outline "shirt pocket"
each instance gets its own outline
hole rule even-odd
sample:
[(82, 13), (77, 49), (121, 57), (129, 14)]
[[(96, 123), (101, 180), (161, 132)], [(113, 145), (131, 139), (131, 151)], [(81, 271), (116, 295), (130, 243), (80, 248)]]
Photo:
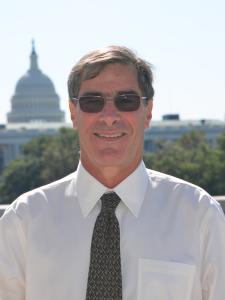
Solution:
[(139, 259), (138, 289), (138, 300), (190, 300), (193, 283), (195, 272), (196, 267), (194, 265), (190, 265), (181, 263), (172, 262), (155, 260), (147, 259)]

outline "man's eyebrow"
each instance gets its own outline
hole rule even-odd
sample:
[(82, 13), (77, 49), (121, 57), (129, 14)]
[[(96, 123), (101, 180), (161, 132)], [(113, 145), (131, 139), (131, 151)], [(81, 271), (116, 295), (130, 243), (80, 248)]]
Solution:
[[(85, 92), (80, 95), (80, 97), (83, 96), (103, 96), (104, 98), (104, 93), (97, 91), (87, 91), (89, 92)], [(116, 90), (115, 95), (133, 94), (138, 95), (138, 92), (134, 90), (130, 89), (129, 90), (125, 90), (117, 91)]]

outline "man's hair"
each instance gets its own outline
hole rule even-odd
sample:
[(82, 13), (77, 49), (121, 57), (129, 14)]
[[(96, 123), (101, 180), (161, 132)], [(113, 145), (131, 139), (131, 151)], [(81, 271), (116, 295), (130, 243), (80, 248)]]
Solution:
[(94, 78), (108, 65), (117, 63), (127, 65), (131, 65), (136, 69), (139, 86), (143, 95), (149, 99), (153, 99), (154, 94), (154, 90), (152, 86), (153, 77), (151, 64), (144, 60), (138, 57), (134, 52), (127, 48), (122, 46), (113, 45), (101, 49), (95, 50), (82, 57), (78, 62), (72, 69), (69, 76), (68, 81), (68, 91), (70, 99), (78, 97), (79, 92), (82, 81)]

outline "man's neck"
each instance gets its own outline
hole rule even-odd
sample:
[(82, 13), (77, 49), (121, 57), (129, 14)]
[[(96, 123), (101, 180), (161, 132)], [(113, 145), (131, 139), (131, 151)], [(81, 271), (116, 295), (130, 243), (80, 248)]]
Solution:
[(132, 166), (132, 168), (129, 166), (126, 168), (121, 169), (119, 166), (115, 166), (99, 167), (94, 166), (94, 167), (87, 164), (81, 160), (81, 162), (84, 168), (95, 178), (105, 186), (109, 188), (113, 188), (123, 181), (126, 178), (137, 168), (140, 162), (138, 162), (136, 166)]

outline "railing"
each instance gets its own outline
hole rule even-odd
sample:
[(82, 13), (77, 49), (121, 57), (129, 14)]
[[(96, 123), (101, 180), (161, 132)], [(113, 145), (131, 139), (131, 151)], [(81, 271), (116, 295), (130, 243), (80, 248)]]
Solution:
[(220, 204), (225, 214), (225, 195), (223, 196), (214, 196), (214, 197)]
[[(220, 204), (225, 214), (225, 195), (223, 196), (214, 196), (214, 197)], [(2, 216), (5, 210), (8, 206), (9, 205), (0, 205), (0, 217)]]
[(0, 205), (0, 218), (2, 216), (5, 210), (8, 206), (9, 205)]

